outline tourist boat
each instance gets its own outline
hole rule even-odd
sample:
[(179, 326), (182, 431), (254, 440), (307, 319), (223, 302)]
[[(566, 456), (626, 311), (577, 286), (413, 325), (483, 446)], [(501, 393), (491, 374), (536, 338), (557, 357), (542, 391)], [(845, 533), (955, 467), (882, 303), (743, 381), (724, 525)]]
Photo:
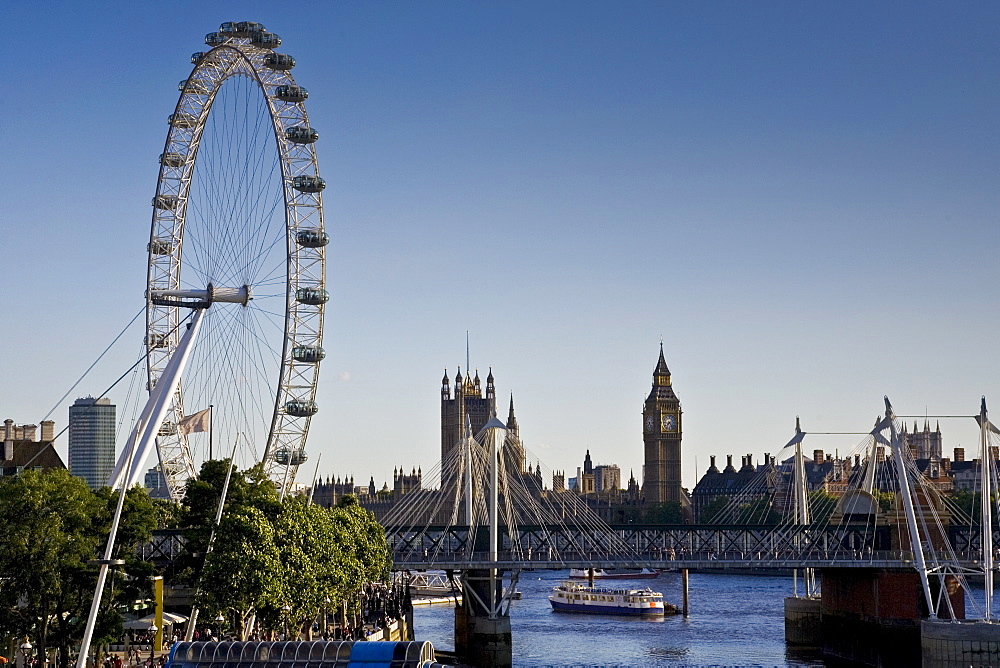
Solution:
[[(606, 570), (598, 568), (593, 568), (593, 579), (647, 579), (656, 578), (659, 574), (657, 570), (653, 569), (643, 568), (637, 571), (619, 570)], [(590, 569), (570, 569), (570, 579), (590, 579)]]
[(565, 582), (553, 588), (549, 598), (554, 611), (640, 616), (653, 616), (678, 613), (676, 606), (664, 602), (662, 593), (654, 592), (648, 588), (644, 589), (616, 589), (593, 587), (574, 582)]

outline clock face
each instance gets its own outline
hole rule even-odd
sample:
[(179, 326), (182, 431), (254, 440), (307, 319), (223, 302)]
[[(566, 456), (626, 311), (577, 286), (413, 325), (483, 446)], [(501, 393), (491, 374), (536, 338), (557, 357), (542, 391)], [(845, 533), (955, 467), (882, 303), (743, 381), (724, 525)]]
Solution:
[(651, 432), (655, 426), (655, 422), (654, 417), (651, 415), (647, 417), (645, 423), (645, 428), (647, 432)]
[(662, 424), (661, 422), (662, 431), (667, 432), (671, 432), (676, 430), (677, 424), (676, 417), (670, 414), (662, 415)]

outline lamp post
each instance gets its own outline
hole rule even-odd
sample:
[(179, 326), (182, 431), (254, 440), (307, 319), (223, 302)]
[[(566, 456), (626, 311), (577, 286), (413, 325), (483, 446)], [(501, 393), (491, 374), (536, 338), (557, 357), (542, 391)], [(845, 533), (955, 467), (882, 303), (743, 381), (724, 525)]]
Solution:
[(223, 638), (226, 619), (225, 618), (221, 611), (220, 611), (215, 619), (218, 629), (220, 640)]
[(323, 613), (323, 620), (322, 624), (321, 633), (324, 639), (326, 639), (328, 627), (328, 607), (331, 602), (330, 596), (326, 596), (324, 600)]
[(155, 623), (152, 623), (149, 630), (150, 636), (150, 663), (152, 666), (154, 659), (156, 634), (158, 630), (158, 628)]
[(289, 615), (292, 608), (286, 603), (281, 609), (283, 613), (284, 627), (284, 640), (288, 640), (289, 633), (288, 632), (288, 627)]
[(21, 660), (23, 668), (28, 668), (29, 664), (29, 660), (32, 655), (33, 651), (33, 647), (31, 643), (26, 639), (19, 647), (21, 654)]

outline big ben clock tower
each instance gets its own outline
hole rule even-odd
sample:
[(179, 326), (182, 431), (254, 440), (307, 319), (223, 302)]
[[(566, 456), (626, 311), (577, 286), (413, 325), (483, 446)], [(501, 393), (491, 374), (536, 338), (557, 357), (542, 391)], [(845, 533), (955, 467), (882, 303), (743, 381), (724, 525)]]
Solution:
[(680, 402), (671, 385), (671, 376), (665, 360), (661, 342), (659, 359), (653, 374), (652, 390), (645, 402), (643, 413), (644, 459), (643, 493), (646, 503), (682, 502), (681, 463), (681, 446), (682, 430)]

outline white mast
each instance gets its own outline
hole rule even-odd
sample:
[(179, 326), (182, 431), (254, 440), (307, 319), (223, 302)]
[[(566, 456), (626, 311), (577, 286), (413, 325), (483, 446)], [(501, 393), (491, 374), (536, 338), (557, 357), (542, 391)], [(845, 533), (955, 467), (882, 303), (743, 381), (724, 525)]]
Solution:
[[(107, 575), (109, 567), (112, 563), (113, 550), (123, 508), (123, 504), (127, 488), (118, 489), (118, 498), (103, 558), (100, 562), (99, 574), (92, 603), (81, 644), (78, 659), (78, 668), (86, 668), (88, 655)], [(128, 467), (135, 452), (136, 434), (140, 431), (143, 424), (140, 418), (132, 435), (128, 446), (124, 451), (124, 464)]]
[(474, 439), (472, 435), (471, 419), (468, 413), (466, 413), (465, 434), (465, 515), (466, 525), (471, 529), (473, 522), (473, 494), (472, 471), (472, 463)]
[[(801, 526), (806, 526), (810, 524), (810, 518), (804, 458), (802, 451), (802, 442), (806, 434), (801, 430), (799, 418), (796, 416), (796, 434), (786, 446), (794, 444), (795, 450), (793, 477), (793, 508), (794, 524)], [(803, 572), (803, 581), (806, 597), (815, 595), (815, 579), (812, 569), (806, 568)], [(793, 569), (793, 581), (794, 595), (798, 597), (798, 587), (797, 570)]]
[[(226, 500), (232, 472), (235, 464), (235, 455), (237, 450), (240, 434), (237, 433), (230, 462), (221, 492), (214, 521), (207, 545), (203, 567), (212, 551), (216, 532), (220, 524)], [(200, 591), (201, 576), (199, 575), (195, 593), (195, 603), (188, 624), (185, 641), (191, 642), (199, 614), (197, 603)]]
[(929, 616), (932, 620), (937, 618), (935, 607), (930, 591), (925, 560), (916, 517), (914, 503), (910, 486), (910, 480), (906, 469), (902, 444), (895, 427), (893, 410), (888, 397), (885, 397), (886, 413), (885, 418), (880, 422), (881, 430), (886, 428), (890, 429), (890, 443), (897, 470), (898, 483), (903, 499), (903, 503), (910, 537), (911, 549), (913, 553), (916, 567), (920, 576), (929, 612)]
[(506, 438), (506, 426), (494, 415), (485, 426), (486, 438), (489, 445), (491, 461), (490, 470), (490, 483), (489, 516), (490, 526), (489, 561), (495, 565), (490, 570), (490, 618), (496, 618), (498, 612), (497, 589), (497, 578), (498, 572), (495, 566), (498, 558), (499, 529), (498, 525), (499, 485), (499, 462), (502, 455), (502, 446)]
[(981, 402), (981, 411), (979, 415), (981, 447), (980, 469), (981, 479), (981, 528), (982, 560), (984, 579), (984, 599), (985, 606), (984, 619), (990, 621), (993, 592), (993, 558), (991, 470), (993, 466), (993, 460), (989, 445), (988, 433), (990, 425), (987, 416), (985, 396)]

